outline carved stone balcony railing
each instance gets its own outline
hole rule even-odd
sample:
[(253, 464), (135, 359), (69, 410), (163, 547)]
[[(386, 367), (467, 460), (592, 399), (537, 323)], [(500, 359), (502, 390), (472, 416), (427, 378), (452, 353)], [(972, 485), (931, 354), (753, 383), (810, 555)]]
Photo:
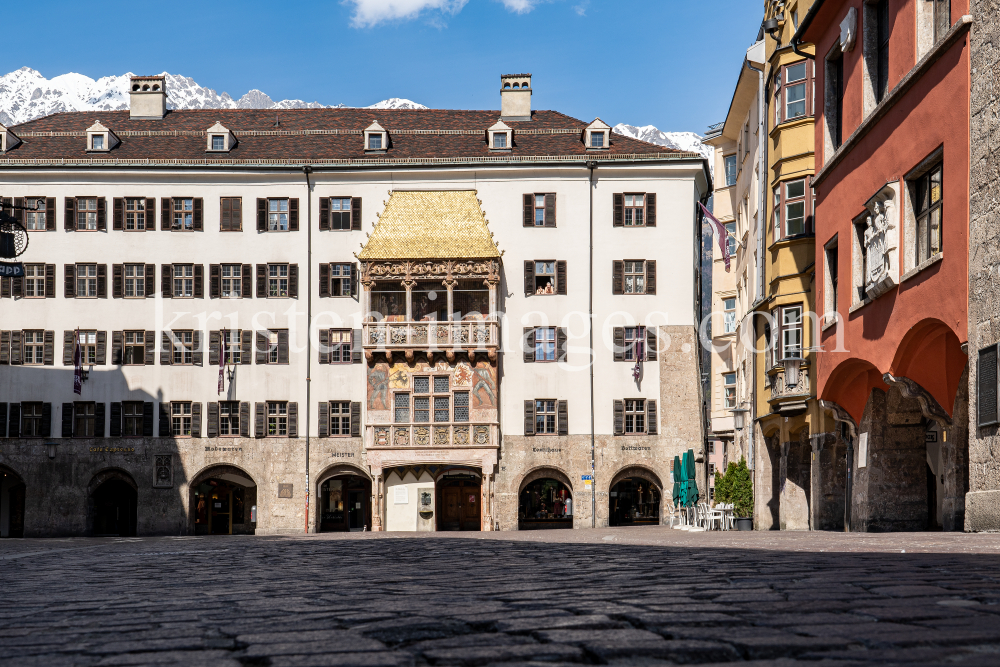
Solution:
[(422, 424), (391, 424), (366, 426), (366, 446), (370, 449), (473, 448), (498, 448), (498, 429), (497, 424), (461, 422), (434, 422)]
[(786, 386), (784, 371), (780, 370), (774, 375), (770, 376), (770, 397), (768, 401), (774, 411), (790, 416), (803, 413), (807, 410), (807, 401), (812, 397), (808, 369), (801, 368), (798, 375), (798, 382), (793, 386)]
[(465, 352), (473, 356), (477, 352), (485, 352), (491, 359), (495, 359), (499, 345), (499, 324), (495, 321), (473, 321), (447, 322), (425, 321), (417, 322), (388, 322), (384, 321), (363, 323), (363, 348), (368, 359), (376, 352), (383, 352), (391, 359), (393, 353), (402, 353), (411, 361), (415, 352), (445, 352), (450, 361), (457, 352)]

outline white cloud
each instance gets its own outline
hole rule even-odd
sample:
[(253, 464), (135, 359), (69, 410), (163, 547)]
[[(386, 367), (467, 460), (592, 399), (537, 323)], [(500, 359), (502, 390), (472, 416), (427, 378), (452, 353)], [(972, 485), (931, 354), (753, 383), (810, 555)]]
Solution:
[[(407, 20), (416, 18), (422, 13), (428, 10), (449, 14), (456, 14), (467, 4), (468, 0), (342, 0), (344, 4), (353, 5), (354, 13), (352, 17), (352, 24), (356, 27), (370, 27), (386, 21), (399, 20)], [(529, 2), (529, 0), (518, 0), (524, 2)]]
[(533, 10), (540, 0), (502, 0), (503, 3), (508, 10), (520, 14), (527, 13)]
[(590, 3), (590, 0), (584, 0), (573, 7), (576, 13), (580, 16), (586, 16), (586, 11)]

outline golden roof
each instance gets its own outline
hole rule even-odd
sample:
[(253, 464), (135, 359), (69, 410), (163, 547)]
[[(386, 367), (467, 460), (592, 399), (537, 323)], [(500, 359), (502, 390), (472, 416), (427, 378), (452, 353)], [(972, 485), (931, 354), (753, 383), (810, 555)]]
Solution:
[(394, 191), (367, 242), (357, 257), (362, 260), (409, 259), (475, 259), (500, 258), (500, 253), (492, 239), (475, 191)]

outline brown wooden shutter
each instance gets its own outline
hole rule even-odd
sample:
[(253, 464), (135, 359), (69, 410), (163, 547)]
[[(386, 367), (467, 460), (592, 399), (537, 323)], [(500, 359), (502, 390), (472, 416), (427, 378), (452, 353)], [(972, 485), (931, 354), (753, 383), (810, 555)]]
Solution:
[(121, 437), (122, 433), (122, 402), (112, 402), (110, 405), (110, 424), (109, 433), (110, 437)]
[(299, 198), (289, 198), (289, 231), (299, 231)]
[(68, 366), (74, 366), (74, 354), (75, 340), (74, 342), (75, 333), (72, 329), (64, 331), (63, 346), (63, 365)]
[(99, 438), (104, 437), (105, 427), (105, 403), (101, 402), (97, 402), (94, 406), (94, 437)]
[(567, 280), (567, 262), (564, 260), (560, 260), (556, 262), (556, 293), (559, 295), (566, 295), (568, 291)]
[(351, 405), (350, 421), (351, 435), (353, 437), (359, 437), (361, 429), (360, 425), (361, 419), (361, 402), (352, 402)]
[(351, 265), (351, 295), (354, 299), (358, 299), (359, 291), (358, 268), (358, 263), (354, 261)]
[(331, 292), (330, 287), (330, 265), (327, 263), (321, 263), (319, 266), (319, 297), (330, 297)]
[(287, 437), (292, 438), (298, 438), (297, 426), (298, 414), (297, 402), (288, 402), (287, 407)]
[(321, 329), (318, 331), (319, 345), (319, 364), (330, 364), (329, 343), (329, 329)]
[(46, 402), (42, 404), (42, 412), (41, 435), (43, 438), (47, 438), (51, 437), (52, 402)]
[(144, 331), (144, 365), (151, 365), (155, 364), (155, 331)]
[(46, 198), (46, 231), (56, 231), (55, 205), (55, 197)]
[(55, 298), (55, 278), (56, 268), (55, 264), (45, 264), (45, 298)]
[(263, 438), (265, 434), (265, 420), (266, 404), (262, 402), (257, 402), (255, 405), (255, 420), (254, 437), (259, 438)]
[(153, 412), (154, 406), (154, 402), (143, 402), (143, 409), (142, 434), (145, 437), (152, 437), (154, 434), (154, 416)]
[(75, 298), (75, 264), (66, 264), (64, 267), (64, 298)]
[(101, 231), (106, 231), (106, 199), (102, 197), (97, 199), (97, 229)]
[(523, 359), (525, 363), (533, 363), (535, 360), (535, 329), (532, 327), (525, 327), (523, 330), (523, 339), (525, 347), (523, 354)]
[(523, 401), (524, 407), (524, 433), (526, 436), (535, 435), (535, 402), (531, 399), (527, 399)]
[(75, 215), (75, 206), (76, 200), (72, 197), (65, 197), (64, 222), (64, 230), (75, 230), (76, 226)]
[(353, 364), (358, 364), (362, 363), (362, 344), (363, 338), (362, 329), (353, 329), (351, 333), (351, 360)]
[(330, 226), (330, 199), (326, 197), (322, 197), (319, 201), (320, 206), (319, 217), (319, 230), (324, 231), (329, 230)]
[(168, 331), (163, 331), (161, 335), (161, 341), (160, 364), (163, 365), (171, 365), (173, 356), (172, 353), (172, 339), (171, 341), (172, 332)]
[(201, 428), (202, 404), (199, 402), (192, 402), (191, 407), (191, 438), (201, 438)]
[(221, 297), (221, 265), (217, 264), (210, 264), (210, 298), (217, 299)]
[(21, 365), (23, 362), (22, 331), (18, 330), (11, 331), (10, 356), (10, 365)]
[(545, 218), (544, 227), (556, 227), (556, 194), (545, 194)]
[(656, 400), (646, 400), (646, 433), (652, 435), (657, 434), (657, 419)]
[(362, 197), (352, 197), (351, 200), (352, 209), (351, 216), (351, 229), (354, 231), (360, 231), (362, 228)]
[(250, 437), (250, 402), (240, 402), (239, 407), (240, 410), (239, 415), (239, 419), (240, 437)]
[(241, 365), (250, 365), (252, 360), (252, 346), (253, 332), (250, 330), (241, 330)]
[(54, 365), (54, 331), (50, 330), (45, 330), (43, 336), (43, 365), (51, 366)]
[(566, 327), (556, 327), (556, 360), (560, 362), (567, 362), (568, 350), (567, 341), (568, 339)]
[(10, 347), (11, 331), (0, 331), (0, 363), (5, 365), (10, 363)]
[(10, 403), (9, 408), (9, 413), (7, 423), (7, 437), (12, 438), (18, 438), (20, 435), (20, 425), (21, 407), (20, 403)]
[(534, 194), (523, 194), (523, 227), (534, 227)]
[(0, 437), (7, 437), (7, 412), (8, 404), (5, 402), (0, 402)]
[(267, 298), (267, 264), (256, 264), (256, 298)]
[(525, 296), (528, 297), (534, 294), (535, 290), (534, 260), (524, 260), (524, 288)]
[(61, 414), (61, 437), (66, 438), (73, 437), (73, 418), (74, 404), (71, 402), (67, 403), (62, 403)]
[(123, 364), (124, 331), (112, 331), (112, 338), (111, 353), (112, 365), (119, 365)]
[(145, 281), (144, 288), (146, 298), (155, 298), (156, 293), (155, 284), (155, 264), (144, 264)]
[(203, 272), (204, 266), (201, 264), (195, 264), (193, 267), (193, 298), (203, 298)]
[(203, 231), (203, 198), (193, 198), (193, 229), (196, 231)]
[(97, 298), (107, 298), (107, 279), (106, 272), (107, 264), (98, 264), (96, 267), (97, 271), (97, 275), (96, 279), (97, 283)]
[(622, 193), (615, 193), (613, 196), (613, 227), (624, 227), (624, 198)]
[(624, 327), (613, 327), (613, 345), (614, 361), (624, 361)]
[(106, 365), (107, 341), (107, 331), (96, 331), (96, 365)]
[(232, 225), (232, 199), (227, 197), (222, 197), (220, 200), (220, 205), (221, 209), (220, 214), (220, 231), (231, 231)]
[(230, 231), (242, 231), (242, 200), (239, 196), (238, 197), (230, 198), (232, 207), (230, 226)]
[(220, 358), (221, 336), (219, 331), (215, 330), (209, 331), (209, 362), (210, 366), (215, 367), (219, 366)]
[(145, 231), (151, 232), (152, 231), (156, 231), (156, 198), (145, 198)]
[(171, 228), (171, 224), (172, 202), (171, 198), (163, 197), (161, 200), (161, 204), (160, 227), (162, 231), (169, 231)]
[(614, 435), (624, 435), (624, 402), (621, 400), (613, 400), (613, 415)]
[(277, 341), (278, 351), (277, 349), (278, 364), (289, 364), (289, 334), (288, 330), (281, 330), (277, 332)]
[(113, 272), (113, 280), (112, 297), (118, 299), (123, 298), (123, 274), (124, 264), (112, 264)]
[(212, 438), (218, 437), (219, 431), (219, 404), (216, 402), (209, 402), (207, 405), (207, 437)]
[(158, 412), (158, 417), (159, 425), (158, 432), (160, 437), (171, 437), (170, 406), (170, 402), (160, 402)]
[(242, 264), (242, 271), (241, 298), (252, 298), (253, 294), (253, 279), (252, 275), (253, 271), (253, 265), (249, 264)]
[(124, 230), (124, 198), (113, 198), (113, 230)]
[(267, 232), (267, 198), (257, 198), (257, 232)]
[(656, 294), (656, 260), (645, 260), (645, 294), (654, 295)]
[(650, 227), (656, 227), (656, 193), (646, 193), (645, 198), (646, 209), (645, 226)]
[(563, 436), (568, 434), (568, 401), (564, 400), (559, 400), (557, 403), (557, 434)]
[(329, 436), (329, 414), (330, 406), (328, 401), (321, 401), (318, 405), (318, 437), (324, 438)]
[(11, 298), (11, 286), (12, 280), (8, 277), (0, 277), (0, 298)]
[(17, 277), (12, 279), (11, 284), (11, 293), (13, 297), (19, 298), (23, 298), (24, 288), (24, 282), (23, 277)]
[(204, 354), (202, 344), (202, 332), (199, 330), (194, 330), (192, 338), (192, 364), (198, 366), (202, 366)]
[(267, 357), (268, 337), (268, 331), (266, 330), (256, 332), (255, 359), (255, 364), (266, 364), (268, 361)]
[(613, 273), (612, 277), (613, 281), (613, 286), (612, 293), (616, 295), (624, 294), (624, 261), (620, 260), (613, 260)]
[(298, 264), (290, 264), (288, 270), (288, 290), (290, 298), (298, 298)]
[(163, 298), (172, 298), (172, 264), (163, 264), (161, 267), (161, 290)]
[(646, 328), (646, 361), (653, 361), (657, 360), (658, 349), (659, 345), (659, 338), (657, 332), (657, 327), (654, 326)]

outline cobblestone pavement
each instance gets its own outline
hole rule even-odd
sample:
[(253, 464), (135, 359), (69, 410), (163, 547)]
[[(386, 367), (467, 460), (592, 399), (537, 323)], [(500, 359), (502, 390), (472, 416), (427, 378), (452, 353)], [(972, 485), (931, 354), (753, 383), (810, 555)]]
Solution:
[(202, 537), (0, 541), (0, 665), (354, 665), (617, 664), (725, 663), (850, 665), (865, 664), (919, 664), (1000, 665), (1000, 536), (951, 534), (861, 535), (802, 533), (685, 533), (662, 528), (450, 535), (350, 534), (286, 537)]

